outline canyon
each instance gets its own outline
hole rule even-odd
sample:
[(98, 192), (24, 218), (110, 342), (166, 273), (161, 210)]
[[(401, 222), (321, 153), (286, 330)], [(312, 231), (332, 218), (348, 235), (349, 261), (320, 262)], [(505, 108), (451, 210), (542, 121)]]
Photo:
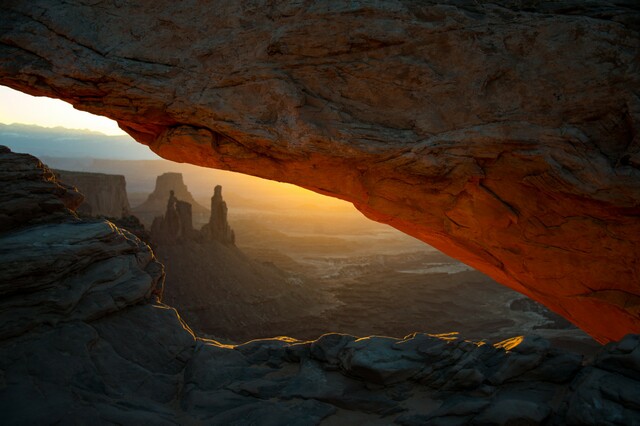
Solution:
[[(164, 302), (175, 308), (197, 334), (230, 343), (282, 335), (309, 340), (329, 332), (340, 332), (355, 335), (405, 336), (417, 330), (427, 330), (432, 333), (457, 332), (469, 338), (494, 343), (516, 335), (535, 334), (546, 338), (554, 345), (587, 354), (595, 353), (600, 346), (579, 330), (533, 301), (497, 284), (487, 277), (426, 246), (391, 229), (363, 228), (351, 226), (337, 211), (330, 215), (314, 212), (322, 218), (320, 224), (311, 217), (316, 206), (303, 210), (275, 210), (267, 204), (256, 210), (237, 209), (232, 203), (233, 214), (229, 217), (221, 186), (216, 185), (210, 198), (211, 212), (207, 224), (194, 226), (189, 203), (178, 198), (170, 186), (163, 186), (166, 204), (164, 211), (156, 210), (150, 234), (147, 238), (157, 258), (165, 267)], [(180, 183), (180, 194), (191, 194), (181, 174), (165, 173), (161, 177), (174, 176), (173, 180)], [(252, 184), (236, 195), (239, 201), (256, 191)], [(230, 219), (240, 227), (240, 245), (235, 244), (235, 229), (231, 229)], [(153, 194), (162, 194), (157, 183)], [(128, 224), (116, 222), (120, 226), (130, 230)]]
[(636, 2), (438, 1), (397, 0), (348, 2), (212, 1), (207, 8), (190, 7), (164, 0), (149, 7), (117, 2), (90, 7), (83, 1), (2, 2), (0, 29), (0, 83), (31, 94), (61, 98), (77, 108), (117, 120), (121, 128), (162, 157), (176, 161), (236, 171), (290, 183), (351, 202), (364, 214), (420, 239), (554, 310), (605, 344), (640, 330), (640, 159), (640, 72), (640, 8)]
[[(155, 218), (150, 231), (149, 240), (156, 257), (165, 267), (165, 282), (162, 301), (177, 309), (181, 315), (199, 335), (240, 342), (260, 337), (268, 337), (284, 333), (274, 333), (274, 323), (291, 325), (314, 313), (318, 315), (329, 305), (326, 296), (312, 286), (302, 286), (291, 280), (288, 275), (273, 265), (266, 265), (249, 257), (235, 246), (235, 236), (227, 220), (227, 208), (222, 196), (222, 189), (218, 184), (211, 199), (211, 212), (208, 222), (199, 229), (194, 229), (191, 204), (178, 198), (172, 189), (168, 195), (164, 214)], [(172, 174), (174, 180), (182, 183), (182, 174)], [(190, 194), (183, 183), (181, 194)]]
[(56, 175), (33, 156), (14, 153), (0, 146), (0, 291), (0, 409), (6, 424), (90, 423), (95, 424), (281, 424), (302, 425), (381, 424), (418, 425), (508, 424), (631, 425), (640, 423), (640, 339), (636, 334), (606, 345), (590, 358), (556, 348), (538, 336), (518, 336), (493, 345), (466, 340), (458, 335), (414, 333), (402, 338), (374, 336), (362, 338), (333, 332), (309, 341), (280, 337), (230, 345), (196, 336), (173, 308), (161, 302), (164, 270), (149, 247), (132, 234), (103, 219), (77, 217), (74, 211), (84, 199), (74, 188), (56, 180)]

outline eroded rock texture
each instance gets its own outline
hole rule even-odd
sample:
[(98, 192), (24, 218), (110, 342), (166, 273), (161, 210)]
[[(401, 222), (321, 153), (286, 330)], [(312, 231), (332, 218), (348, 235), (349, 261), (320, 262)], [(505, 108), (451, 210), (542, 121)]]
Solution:
[(164, 215), (156, 217), (153, 222), (151, 228), (150, 235), (153, 242), (157, 244), (168, 243), (175, 243), (181, 240), (195, 239), (195, 233), (193, 227), (192, 213), (191, 204), (177, 199), (173, 190), (171, 190)]
[(471, 1), (212, 1), (195, 6), (164, 0), (148, 5), (39, 0), (2, 2), (0, 82), (28, 93), (62, 98), (81, 109), (115, 118), (127, 132), (165, 158), (285, 181), (350, 201), (367, 216), (386, 223), (423, 240), (557, 311), (604, 343), (640, 329), (640, 185), (639, 8), (636, 1), (547, 2), (499, 0), (491, 3)]
[(214, 193), (211, 199), (211, 212), (209, 222), (203, 226), (201, 231), (207, 240), (215, 240), (227, 245), (235, 245), (235, 234), (229, 225), (227, 217), (228, 211), (227, 205), (222, 196), (222, 188), (220, 185), (216, 185), (214, 189)]
[[(30, 219), (0, 232), (0, 406), (3, 424), (170, 424), (258, 425), (376, 424), (422, 425), (427, 424), (501, 424), (640, 425), (640, 339), (636, 334), (604, 347), (594, 361), (584, 362), (582, 356), (552, 348), (546, 340), (533, 336), (514, 338), (493, 346), (469, 342), (452, 335), (413, 334), (403, 339), (384, 337), (358, 338), (342, 334), (327, 334), (314, 341), (303, 342), (287, 338), (259, 340), (233, 346), (195, 337), (174, 309), (158, 302), (163, 271), (148, 247), (131, 234), (106, 221), (77, 219), (70, 209), (69, 196), (35, 157), (12, 153), (1, 147), (0, 211), (31, 211)], [(41, 205), (57, 205), (54, 210), (33, 209), (34, 200)], [(39, 188), (25, 197), (24, 188), (35, 188)]]

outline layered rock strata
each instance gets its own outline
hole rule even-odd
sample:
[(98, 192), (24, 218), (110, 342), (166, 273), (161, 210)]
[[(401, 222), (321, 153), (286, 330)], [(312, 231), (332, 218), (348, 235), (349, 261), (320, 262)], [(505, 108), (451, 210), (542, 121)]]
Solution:
[(60, 170), (54, 170), (59, 180), (75, 187), (83, 194), (85, 198), (83, 202), (76, 210), (80, 213), (91, 216), (104, 216), (112, 218), (120, 218), (129, 216), (131, 213), (126, 188), (126, 181), (124, 175), (117, 175)]
[[(69, 193), (37, 159), (0, 148), (0, 177), (5, 184), (0, 189), (0, 211), (27, 211), (30, 218), (0, 232), (0, 313), (0, 408), (4, 424), (90, 423), (95, 424), (286, 424), (297, 425), (338, 424), (379, 421), (389, 424), (501, 424), (640, 425), (640, 336), (631, 336), (603, 348), (594, 361), (586, 362), (580, 356), (553, 348), (545, 340), (535, 337), (515, 338), (493, 346), (465, 341), (453, 335), (414, 334), (403, 339), (384, 337), (357, 338), (341, 334), (329, 334), (309, 343), (286, 338), (259, 340), (233, 346), (195, 337), (174, 310), (158, 301), (163, 271), (148, 247), (131, 234), (105, 221), (78, 220), (69, 208), (77, 205), (78, 197)], [(27, 197), (24, 188), (35, 188)]]
[(13, 153), (6, 147), (0, 145), (0, 211), (0, 231), (4, 232), (30, 225), (39, 224), (43, 222), (54, 222), (71, 220), (76, 217), (73, 212), (82, 202), (84, 197), (72, 187), (56, 181), (54, 173), (40, 162), (37, 158)]
[(112, 117), (127, 132), (165, 158), (246, 173), (287, 182), (350, 201), (368, 217), (389, 224), (432, 245), (555, 310), (603, 342), (619, 339), (628, 332), (640, 332), (640, 138), (639, 8), (637, 2), (579, 2), (411, 0), (328, 2), (215, 1), (200, 8), (162, 0), (149, 7), (117, 2), (90, 7), (82, 1), (38, 1), (34, 2), (4, 1), (0, 26), (0, 82), (28, 93), (62, 98), (80, 109)]

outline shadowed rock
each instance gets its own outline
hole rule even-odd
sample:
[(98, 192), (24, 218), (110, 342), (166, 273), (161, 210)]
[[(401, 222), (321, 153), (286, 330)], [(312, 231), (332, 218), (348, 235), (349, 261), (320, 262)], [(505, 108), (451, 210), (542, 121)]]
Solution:
[(235, 235), (228, 223), (227, 216), (228, 209), (226, 203), (222, 197), (222, 187), (218, 184), (214, 189), (214, 194), (211, 199), (211, 214), (209, 223), (204, 226), (201, 231), (205, 239), (210, 240), (218, 241), (224, 244), (231, 245), (235, 245)]
[(6, 147), (0, 145), (0, 232), (16, 229), (27, 225), (36, 224), (46, 221), (67, 221), (75, 219), (73, 211), (81, 204), (84, 198), (75, 188), (56, 181), (54, 173), (40, 162), (37, 158), (13, 153)]
[(233, 246), (235, 242), (235, 234), (228, 223), (227, 216), (228, 209), (226, 203), (222, 198), (222, 187), (218, 184), (214, 190), (214, 194), (211, 200), (211, 210), (209, 222), (198, 232), (193, 229), (192, 210), (192, 204), (177, 198), (174, 190), (170, 191), (164, 216), (155, 217), (151, 229), (151, 237), (155, 243), (168, 243), (185, 242), (191, 240), (199, 242), (214, 241)]
[(199, 231), (193, 229), (191, 219), (191, 204), (177, 199), (172, 190), (169, 196), (165, 215), (154, 220), (150, 235), (151, 244), (158, 259), (167, 266), (166, 285), (164, 289), (164, 300), (179, 309), (194, 329), (201, 333), (233, 340), (270, 336), (276, 334), (271, 330), (283, 324), (295, 322), (309, 314), (321, 312), (327, 305), (328, 296), (312, 286), (303, 286), (291, 279), (288, 274), (272, 265), (265, 265), (252, 259), (234, 245), (234, 233), (227, 222), (227, 207), (221, 196), (221, 188), (218, 184), (214, 191), (210, 221)]
[(176, 243), (182, 241), (187, 241), (197, 238), (196, 234), (193, 228), (191, 204), (177, 199), (173, 190), (171, 190), (168, 198), (166, 210), (164, 216), (160, 216), (155, 218), (151, 226), (150, 237), (155, 244), (172, 243)]
[(208, 210), (197, 203), (185, 184), (181, 173), (165, 173), (156, 177), (156, 184), (153, 192), (148, 197), (146, 201), (142, 204), (133, 208), (134, 214), (147, 224), (151, 224), (156, 217), (166, 214), (170, 193), (173, 192), (176, 198), (191, 205), (192, 213), (192, 218), (195, 213), (198, 223), (204, 223), (208, 214)]
[(74, 186), (83, 194), (85, 198), (83, 202), (77, 209), (78, 213), (94, 216), (103, 216), (117, 218), (125, 217), (130, 215), (130, 208), (127, 194), (125, 177), (121, 175), (112, 175), (108, 174), (83, 172), (60, 170), (54, 170), (59, 180)]

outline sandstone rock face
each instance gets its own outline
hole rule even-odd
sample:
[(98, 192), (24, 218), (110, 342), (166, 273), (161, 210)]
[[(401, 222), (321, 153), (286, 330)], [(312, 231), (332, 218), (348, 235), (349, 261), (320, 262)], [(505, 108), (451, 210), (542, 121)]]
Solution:
[(115, 218), (121, 218), (130, 215), (130, 208), (127, 194), (125, 177), (122, 175), (113, 175), (98, 173), (79, 172), (73, 171), (55, 170), (59, 180), (75, 187), (84, 195), (84, 202), (76, 209), (80, 213), (95, 216), (103, 216)]
[(0, 232), (40, 223), (44, 221), (68, 221), (76, 217), (73, 212), (82, 202), (84, 197), (74, 188), (56, 181), (54, 173), (40, 162), (37, 158), (13, 153), (6, 147), (0, 145)]
[[(151, 227), (151, 237), (154, 243), (172, 243), (194, 241), (201, 242), (210, 242), (214, 241), (233, 246), (235, 242), (235, 235), (228, 222), (227, 218), (228, 208), (222, 197), (222, 187), (218, 184), (214, 189), (214, 194), (211, 199), (211, 208), (209, 220), (199, 231), (194, 230), (192, 207), (191, 203), (177, 198), (175, 190), (170, 190), (164, 215), (155, 217)], [(158, 176), (158, 180), (167, 175)], [(192, 198), (187, 191), (188, 198)], [(154, 196), (155, 192), (149, 197)]]
[(368, 217), (385, 222), (432, 245), (557, 311), (604, 343), (640, 329), (640, 135), (639, 10), (637, 2), (533, 2), (414, 1), (402, 0), (343, 2), (213, 1), (199, 8), (162, 0), (149, 7), (117, 2), (89, 8), (83, 1), (43, 1), (2, 3), (0, 82), (28, 93), (62, 98), (80, 109), (115, 118), (127, 132), (165, 158), (236, 171), (292, 183), (350, 201)]
[(220, 185), (216, 185), (214, 189), (214, 194), (211, 199), (211, 214), (208, 224), (204, 225), (201, 231), (207, 240), (213, 240), (218, 241), (224, 244), (231, 245), (235, 245), (235, 235), (228, 222), (227, 217), (228, 211), (226, 203), (222, 197), (222, 188)]
[(79, 220), (73, 211), (82, 199), (75, 190), (56, 181), (55, 175), (34, 157), (23, 154), (15, 154), (0, 146), (0, 161), (4, 166), (1, 173), (4, 184), (0, 189), (0, 209), (22, 213), (31, 220), (18, 223), (12, 220), (11, 227), (3, 226), (0, 247), (0, 292), (2, 299), (0, 338), (7, 339), (46, 324), (55, 324), (66, 321), (96, 319), (123, 308), (160, 295), (164, 276), (162, 265), (157, 262), (148, 246), (129, 233), (104, 220)]
[(154, 190), (148, 197), (146, 201), (142, 204), (133, 208), (133, 213), (137, 216), (144, 222), (150, 225), (155, 218), (166, 213), (171, 191), (177, 199), (190, 204), (192, 209), (192, 217), (195, 215), (201, 222), (205, 222), (209, 212), (199, 204), (195, 200), (185, 184), (181, 173), (164, 173), (156, 178), (156, 185)]
[(152, 224), (150, 234), (152, 240), (158, 244), (169, 243), (169, 244), (196, 238), (193, 227), (191, 204), (177, 199), (173, 190), (171, 190), (168, 198), (166, 210), (164, 215), (156, 217)]
[[(546, 340), (533, 336), (514, 338), (493, 346), (465, 341), (454, 335), (432, 335), (417, 333), (401, 339), (386, 337), (357, 338), (349, 335), (328, 334), (308, 343), (288, 338), (257, 340), (240, 345), (223, 345), (215, 341), (197, 338), (173, 309), (158, 302), (163, 273), (148, 247), (131, 234), (105, 221), (78, 220), (69, 209), (35, 210), (31, 205), (65, 206), (70, 197), (36, 158), (0, 149), (3, 182), (11, 182), (0, 189), (0, 208), (2, 212), (17, 210), (32, 212), (30, 219), (0, 232), (0, 406), (3, 424), (238, 424), (286, 424), (297, 425), (377, 423), (407, 425), (440, 424), (506, 424), (631, 425), (640, 423), (640, 336), (632, 335), (604, 347), (594, 361), (585, 362), (581, 356), (553, 348)], [(25, 188), (39, 188), (25, 197)]]

